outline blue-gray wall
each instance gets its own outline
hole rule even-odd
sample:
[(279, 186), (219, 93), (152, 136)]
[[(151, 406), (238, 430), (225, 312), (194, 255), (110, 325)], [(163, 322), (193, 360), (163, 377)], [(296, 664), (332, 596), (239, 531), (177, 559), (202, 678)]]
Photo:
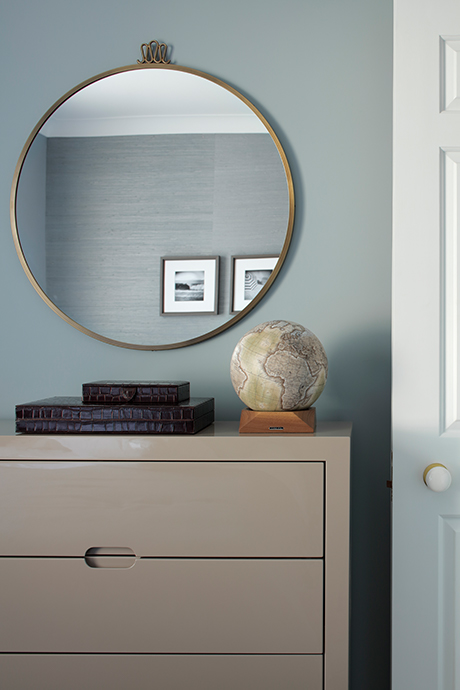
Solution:
[[(215, 395), (218, 418), (238, 418), (242, 406), (229, 381), (229, 360), (237, 340), (256, 323), (278, 318), (293, 319), (314, 331), (323, 342), (330, 361), (329, 381), (317, 405), (318, 419), (351, 419), (354, 424), (352, 484), (352, 535), (353, 539), (352, 690), (378, 690), (389, 687), (389, 494), (385, 484), (389, 475), (390, 347), (390, 293), (392, 0), (234, 0), (228, 4), (217, 0), (130, 0), (80, 0), (76, 4), (57, 0), (17, 0), (3, 5), (0, 18), (0, 90), (2, 101), (0, 140), (0, 262), (1, 360), (0, 417), (14, 417), (14, 404), (58, 394), (78, 395), (82, 381), (107, 378), (190, 379), (194, 395)], [(174, 62), (211, 73), (248, 95), (273, 126), (289, 158), (294, 177), (297, 210), (293, 242), (286, 263), (268, 296), (247, 318), (217, 338), (191, 348), (160, 352), (140, 352), (116, 348), (91, 339), (60, 320), (31, 287), (16, 256), (9, 226), (9, 195), (14, 169), (25, 140), (45, 111), (64, 93), (93, 74), (136, 61), (140, 43), (158, 38), (172, 45)]]
[(27, 158), (28, 165), (23, 168), (20, 179), (18, 193), (28, 199), (28, 204), (18, 204), (17, 217), (18, 227), (22, 228), (21, 235), (21, 246), (29, 267), (36, 280), (45, 292), (47, 287), (46, 279), (46, 177), (47, 139), (39, 134), (31, 145)]

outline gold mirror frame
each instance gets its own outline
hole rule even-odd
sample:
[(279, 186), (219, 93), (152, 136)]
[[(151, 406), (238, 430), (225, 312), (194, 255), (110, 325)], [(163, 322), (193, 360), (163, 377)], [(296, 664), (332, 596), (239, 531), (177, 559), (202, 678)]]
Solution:
[[(144, 60), (134, 64), (113, 69), (99, 74), (84, 81), (69, 91), (54, 103), (37, 124), (26, 141), (15, 169), (10, 200), (10, 217), (14, 243), (22, 266), (29, 280), (37, 292), (47, 305), (67, 323), (89, 336), (103, 342), (116, 346), (130, 349), (155, 351), (174, 349), (196, 344), (218, 335), (235, 324), (249, 313), (267, 293), (277, 276), (285, 260), (292, 237), (294, 218), (294, 191), (291, 171), (284, 151), (274, 131), (265, 118), (251, 102), (230, 85), (211, 75), (194, 69), (172, 64), (164, 59), (166, 55), (166, 47), (163, 43), (154, 55), (151, 47), (153, 43), (142, 45), (141, 50)], [(51, 300), (38, 283), (28, 264), (21, 245), (17, 220), (17, 200), (19, 180), (26, 156), (35, 138), (44, 124), (59, 107), (72, 96), (89, 85), (113, 75), (140, 69), (150, 69), (173, 70), (195, 75), (214, 83), (230, 92), (246, 104), (261, 121), (267, 130), (276, 146), (284, 168), (289, 198), (288, 222), (284, 243), (277, 263), (266, 283), (260, 291), (244, 309), (220, 326), (199, 336), (184, 341), (159, 345), (147, 345), (118, 341), (99, 334), (76, 322), (66, 314)]]

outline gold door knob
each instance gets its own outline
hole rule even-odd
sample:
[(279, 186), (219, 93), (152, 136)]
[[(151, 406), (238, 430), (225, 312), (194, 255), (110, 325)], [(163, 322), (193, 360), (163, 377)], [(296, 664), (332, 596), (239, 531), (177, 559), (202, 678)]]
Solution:
[(442, 492), (447, 490), (450, 486), (452, 482), (452, 476), (448, 469), (443, 465), (439, 463), (434, 463), (425, 468), (423, 479), (427, 487), (431, 490), (437, 492)]

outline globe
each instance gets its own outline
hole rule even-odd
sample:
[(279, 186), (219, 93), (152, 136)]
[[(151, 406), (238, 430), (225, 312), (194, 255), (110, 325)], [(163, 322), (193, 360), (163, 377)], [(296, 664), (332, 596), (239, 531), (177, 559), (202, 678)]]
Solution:
[(230, 370), (232, 384), (238, 396), (250, 410), (271, 411), (291, 411), (307, 409), (318, 399), (325, 386), (328, 370), (328, 363), (325, 351), (319, 339), (308, 329), (294, 322), (279, 320), (264, 322), (249, 331), (239, 340), (232, 355)]

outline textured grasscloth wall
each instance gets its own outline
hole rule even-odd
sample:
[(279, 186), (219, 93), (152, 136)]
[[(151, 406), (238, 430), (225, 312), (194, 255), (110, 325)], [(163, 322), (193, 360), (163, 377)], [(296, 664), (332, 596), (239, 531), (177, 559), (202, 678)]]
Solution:
[[(236, 255), (281, 254), (288, 224), (289, 198), (284, 168), (277, 149), (269, 134), (239, 134), (177, 134), (146, 136), (47, 138), (47, 195), (46, 200), (47, 236), (47, 295), (70, 317), (87, 328), (111, 339), (148, 345), (158, 345), (184, 341), (201, 336), (231, 319), (231, 257)], [(216, 256), (220, 257), (219, 312), (215, 315), (160, 316), (161, 292), (161, 256)]]
[[(237, 419), (242, 406), (233, 391), (229, 377), (229, 359), (239, 337), (256, 324), (274, 318), (294, 319), (314, 331), (324, 344), (330, 363), (329, 380), (316, 408), (320, 419), (351, 419), (354, 424), (352, 484), (352, 690), (378, 690), (389, 687), (389, 529), (390, 499), (385, 483), (389, 475), (390, 340), (392, 37), (392, 0), (234, 0), (229, 4), (212, 0), (131, 0), (80, 0), (77, 4), (56, 0), (17, 0), (3, 5), (0, 26), (0, 91), (2, 99), (0, 142), (0, 263), (1, 361), (0, 415), (12, 418), (15, 404), (51, 395), (79, 395), (81, 382), (104, 378), (189, 378), (194, 395), (215, 395), (217, 417)], [(63, 94), (92, 75), (137, 61), (140, 44), (154, 37), (170, 43), (174, 62), (208, 72), (240, 89), (270, 121), (286, 151), (293, 171), (296, 194), (296, 219), (292, 245), (285, 264), (267, 298), (244, 320), (217, 338), (186, 349), (158, 352), (138, 352), (113, 347), (89, 338), (60, 320), (35, 293), (19, 264), (12, 241), (8, 210), (11, 180), (23, 143), (44, 112)]]

